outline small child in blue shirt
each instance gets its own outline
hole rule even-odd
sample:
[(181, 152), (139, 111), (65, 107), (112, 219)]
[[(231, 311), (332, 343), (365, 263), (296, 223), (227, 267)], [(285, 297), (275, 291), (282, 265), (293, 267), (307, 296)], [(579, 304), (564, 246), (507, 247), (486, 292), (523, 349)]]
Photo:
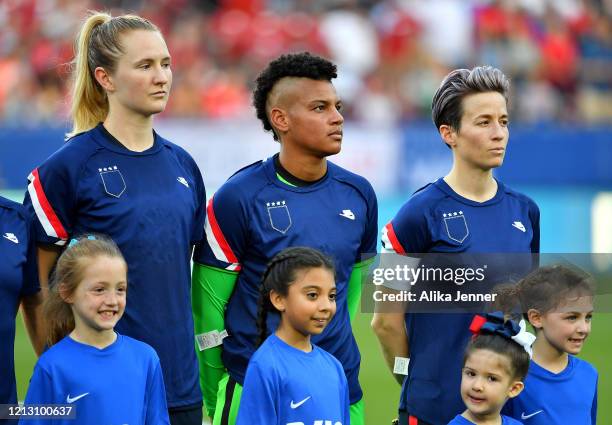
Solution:
[[(126, 309), (127, 265), (117, 245), (110, 239), (99, 236), (89, 236), (80, 240), (74, 239), (59, 258), (44, 309), (48, 322), (48, 350), (42, 354), (35, 367), (26, 396), (25, 405), (62, 405), (66, 414), (74, 410), (73, 416), (53, 419), (51, 423), (58, 425), (98, 425), (119, 424), (142, 425), (169, 425), (165, 388), (159, 359), (153, 348), (146, 344), (115, 332), (114, 328)], [(50, 423), (49, 417), (41, 416), (34, 418), (22, 416), (20, 424), (33, 425)]]
[(518, 396), (524, 388), (523, 382), (529, 367), (531, 344), (536, 337), (524, 330), (526, 326), (524, 320), (520, 325), (510, 320), (505, 320), (502, 311), (485, 315), (485, 317), (476, 315), (469, 329), (475, 334), (465, 351), (461, 383), (461, 397), (467, 408), (462, 414), (456, 416), (448, 425), (521, 425), (518, 420), (499, 414), (507, 400)]
[[(311, 343), (310, 336), (322, 333), (336, 312), (336, 290), (334, 265), (330, 259), (315, 249), (302, 247), (284, 249), (271, 260), (263, 276), (258, 311), (258, 325), (261, 340), (265, 340), (251, 358), (248, 366), (236, 425), (270, 425), (329, 423), (336, 425), (346, 425), (350, 424), (348, 385), (341, 363), (330, 354)], [(274, 334), (266, 338), (267, 330), (268, 312), (280, 313), (280, 322)]]
[(533, 356), (525, 382), (525, 391), (504, 406), (504, 413), (521, 420), (527, 425), (596, 425), (598, 373), (592, 365), (577, 357), (591, 331), (594, 292), (591, 278), (581, 270), (567, 265), (550, 265), (535, 270), (518, 283), (498, 292), (497, 301), (506, 311), (519, 310), (529, 321), (537, 333), (533, 347)]

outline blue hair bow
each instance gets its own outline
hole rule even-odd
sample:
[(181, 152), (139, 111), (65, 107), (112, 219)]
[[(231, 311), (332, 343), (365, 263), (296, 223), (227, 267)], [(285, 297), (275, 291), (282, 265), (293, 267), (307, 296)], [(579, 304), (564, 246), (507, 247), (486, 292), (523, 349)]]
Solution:
[[(72, 238), (69, 243), (68, 246), (69, 248), (75, 245), (79, 242), (79, 240), (75, 238)], [(89, 240), (96, 240), (96, 237), (92, 235), (88, 235), (87, 238)]]
[(509, 320), (505, 320), (502, 311), (486, 314), (485, 317), (487, 320), (482, 326), (480, 330), (481, 333), (488, 333), (497, 334), (505, 337), (509, 339), (516, 335), (520, 332), (520, 326), (515, 321)]
[(522, 346), (528, 354), (532, 357), (532, 350), (531, 346), (537, 337), (526, 330), (526, 324), (523, 319), (518, 323), (512, 320), (505, 320), (504, 315), (500, 310), (496, 312), (489, 313), (484, 316), (475, 315), (469, 330), (475, 334), (487, 333), (488, 334), (496, 334), (512, 340)]

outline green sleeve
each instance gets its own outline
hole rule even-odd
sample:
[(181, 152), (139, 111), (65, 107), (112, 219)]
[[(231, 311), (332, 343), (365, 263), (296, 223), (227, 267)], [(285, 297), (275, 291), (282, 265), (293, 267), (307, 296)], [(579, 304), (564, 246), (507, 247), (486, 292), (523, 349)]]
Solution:
[[(192, 305), (194, 321), (194, 329), (196, 335), (214, 330), (221, 331), (225, 329), (224, 319), (226, 306), (232, 294), (237, 279), (238, 273), (204, 265), (194, 263), (192, 279)], [(212, 347), (200, 352), (196, 343), (196, 351), (198, 359), (200, 373), (199, 377), (205, 405), (208, 416), (213, 418), (216, 403), (218, 384), (225, 371), (221, 358), (222, 346)]]
[(374, 260), (374, 257), (355, 264), (350, 275), (348, 285), (348, 292), (347, 299), (349, 314), (351, 322), (354, 318), (359, 308), (361, 295), (362, 283), (367, 275), (368, 269), (370, 265)]

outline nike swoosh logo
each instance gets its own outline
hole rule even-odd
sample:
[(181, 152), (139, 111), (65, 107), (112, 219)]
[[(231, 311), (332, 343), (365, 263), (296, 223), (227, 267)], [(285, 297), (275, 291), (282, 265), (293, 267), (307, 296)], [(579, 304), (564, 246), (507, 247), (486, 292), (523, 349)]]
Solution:
[(88, 392), (86, 393), (84, 393), (75, 397), (71, 398), (69, 394), (68, 395), (66, 399), (66, 402), (69, 404), (74, 402), (88, 395), (90, 393)]
[(351, 220), (355, 220), (355, 216), (354, 213), (350, 212), (343, 212), (339, 214), (341, 216)]
[(294, 403), (292, 400), (290, 404), (291, 408), (291, 409), (295, 409), (302, 405), (303, 404), (312, 397), (310, 396), (308, 396), (308, 397), (297, 403)]
[(528, 419), (544, 411), (542, 410), (540, 410), (528, 415), (527, 415), (523, 412), (521, 415), (521, 419), (523, 420)]
[(4, 238), (14, 243), (18, 243), (18, 239), (13, 235), (9, 236), (5, 234), (6, 235), (3, 235)]

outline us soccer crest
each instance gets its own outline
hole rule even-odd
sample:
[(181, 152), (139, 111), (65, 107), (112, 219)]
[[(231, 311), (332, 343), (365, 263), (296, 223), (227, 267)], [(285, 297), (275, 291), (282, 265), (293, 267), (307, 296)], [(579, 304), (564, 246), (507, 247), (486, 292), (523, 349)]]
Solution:
[(273, 229), (283, 234), (284, 234), (288, 231), (292, 224), (290, 213), (285, 201), (283, 199), (282, 201), (268, 202), (267, 201), (266, 206), (271, 225)]
[(466, 239), (469, 234), (469, 231), (466, 219), (462, 211), (457, 211), (459, 212), (444, 213), (443, 218), (448, 237), (456, 242), (461, 243)]
[(117, 166), (112, 166), (108, 167), (104, 167), (98, 169), (105, 191), (109, 195), (118, 198), (123, 194), (126, 189), (126, 184), (121, 172), (120, 171)]

